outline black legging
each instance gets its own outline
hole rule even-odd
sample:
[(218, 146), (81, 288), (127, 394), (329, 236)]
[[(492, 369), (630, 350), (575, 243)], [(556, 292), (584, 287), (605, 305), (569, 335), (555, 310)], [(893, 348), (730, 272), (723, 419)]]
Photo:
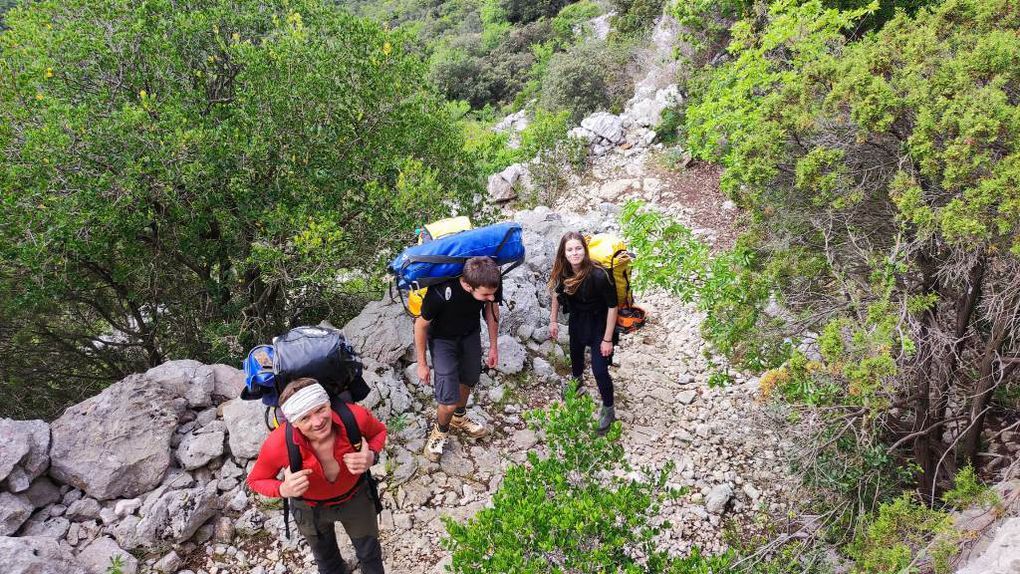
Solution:
[(600, 347), (602, 342), (607, 318), (607, 313), (595, 314), (577, 313), (569, 315), (568, 324), (569, 346), (572, 376), (580, 381), (583, 375), (585, 348), (590, 348), (592, 374), (596, 381), (603, 405), (608, 408), (614, 406), (614, 389), (608, 368), (612, 358), (602, 356)]

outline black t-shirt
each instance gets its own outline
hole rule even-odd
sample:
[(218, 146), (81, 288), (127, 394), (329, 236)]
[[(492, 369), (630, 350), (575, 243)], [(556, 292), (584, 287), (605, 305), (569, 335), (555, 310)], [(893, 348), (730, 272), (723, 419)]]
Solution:
[[(475, 299), (471, 293), (464, 289), (458, 278), (429, 287), (422, 302), (421, 317), (430, 322), (429, 335), (434, 338), (447, 339), (460, 338), (480, 330), (480, 320), (484, 320), (484, 307), (487, 302)], [(502, 300), (502, 290), (500, 285), (495, 294), (496, 305)]]
[(557, 285), (556, 292), (561, 298), (561, 302), (565, 303), (567, 312), (572, 314), (581, 313), (595, 313), (606, 312), (610, 308), (618, 306), (618, 301), (616, 289), (609, 277), (607, 270), (594, 264), (592, 269), (574, 294), (568, 294), (564, 291), (564, 287), (562, 282)]

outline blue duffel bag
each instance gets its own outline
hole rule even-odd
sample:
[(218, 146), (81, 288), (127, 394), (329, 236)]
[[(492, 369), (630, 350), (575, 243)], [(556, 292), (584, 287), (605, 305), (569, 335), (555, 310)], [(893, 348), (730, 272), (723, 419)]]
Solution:
[(396, 285), (399, 290), (418, 289), (434, 285), (461, 275), (464, 264), (470, 257), (483, 256), (492, 257), (500, 267), (509, 266), (501, 270), (504, 274), (524, 261), (525, 251), (520, 223), (508, 222), (459, 232), (407, 248), (391, 262), (388, 269), (396, 278)]

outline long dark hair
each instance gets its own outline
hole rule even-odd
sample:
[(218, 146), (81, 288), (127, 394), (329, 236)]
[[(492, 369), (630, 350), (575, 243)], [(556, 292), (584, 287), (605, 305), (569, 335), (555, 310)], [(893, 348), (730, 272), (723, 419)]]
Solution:
[[(548, 283), (549, 289), (554, 291), (558, 285), (562, 283), (564, 292), (571, 295), (575, 294), (580, 286), (588, 276), (592, 269), (593, 265), (589, 252), (587, 243), (582, 235), (574, 230), (564, 234), (561, 239), (553, 263), (551, 276)], [(576, 273), (567, 259), (565, 253), (566, 243), (571, 240), (581, 241), (584, 251), (584, 256)]]

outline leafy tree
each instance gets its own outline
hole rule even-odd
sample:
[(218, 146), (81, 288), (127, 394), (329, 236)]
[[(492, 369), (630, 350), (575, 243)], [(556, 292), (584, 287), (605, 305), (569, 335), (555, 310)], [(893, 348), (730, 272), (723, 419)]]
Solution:
[[(859, 463), (878, 470), (902, 454), (912, 458), (926, 499), (949, 482), (958, 458), (975, 460), (994, 389), (1016, 384), (1020, 358), (1020, 290), (1015, 279), (1020, 273), (1020, 99), (1020, 15), (1007, 0), (950, 0), (912, 15), (901, 11), (875, 33), (858, 38), (853, 32), (874, 15), (873, 7), (843, 12), (817, 2), (778, 1), (732, 27), (731, 60), (696, 79), (684, 117), (688, 142), (695, 157), (724, 164), (723, 189), (751, 214), (751, 231), (744, 243), (753, 253), (748, 268), (769, 269), (774, 297), (790, 312), (793, 326), (816, 331), (820, 358), (796, 357), (775, 379), (778, 391), (800, 402), (826, 405), (823, 443), (844, 464), (848, 453), (860, 453)], [(760, 297), (753, 303), (763, 309), (769, 300)], [(869, 501), (852, 487), (854, 500)]]
[[(405, 241), (414, 225), (466, 205), (481, 179), (461, 150), (463, 140), (440, 99), (426, 88), (424, 62), (408, 54), (407, 39), (317, 0), (276, 1), (130, 2), (126, 0), (44, 0), (11, 10), (0, 45), (0, 203), (3, 207), (0, 282), (1, 346), (6, 357), (0, 376), (13, 391), (43, 382), (65, 392), (176, 357), (237, 362), (246, 347), (294, 324), (355, 313), (358, 292), (373, 292), (380, 261)], [(55, 355), (63, 360), (38, 364), (37, 359)]]

